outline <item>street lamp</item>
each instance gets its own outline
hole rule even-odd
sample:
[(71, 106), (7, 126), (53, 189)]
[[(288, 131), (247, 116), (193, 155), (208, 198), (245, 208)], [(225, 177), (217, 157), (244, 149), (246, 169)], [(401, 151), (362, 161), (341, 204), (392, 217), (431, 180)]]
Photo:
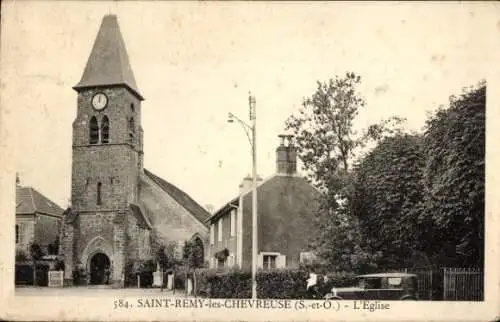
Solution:
[(251, 121), (251, 126), (230, 112), (228, 118), (228, 123), (233, 123), (235, 120), (241, 124), (246, 134), (252, 149), (252, 299), (257, 299), (257, 284), (256, 280), (257, 262), (257, 189), (257, 181), (256, 158), (256, 101), (254, 96), (249, 93), (249, 117)]

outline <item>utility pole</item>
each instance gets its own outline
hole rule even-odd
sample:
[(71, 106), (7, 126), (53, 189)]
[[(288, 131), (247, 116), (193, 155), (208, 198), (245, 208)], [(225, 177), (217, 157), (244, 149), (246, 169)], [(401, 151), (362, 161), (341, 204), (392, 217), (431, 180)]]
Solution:
[(251, 146), (252, 154), (252, 299), (257, 299), (257, 283), (256, 278), (258, 250), (258, 243), (257, 206), (257, 169), (256, 136), (256, 101), (254, 96), (249, 93), (249, 117), (252, 125), (250, 125), (240, 119), (230, 112), (229, 115), (228, 122), (232, 123), (235, 120), (241, 124), (246, 133)]

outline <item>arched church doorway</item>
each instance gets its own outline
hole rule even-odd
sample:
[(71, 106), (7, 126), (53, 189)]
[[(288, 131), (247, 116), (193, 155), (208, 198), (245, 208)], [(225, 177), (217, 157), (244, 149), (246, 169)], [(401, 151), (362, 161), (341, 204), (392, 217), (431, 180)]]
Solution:
[(107, 255), (103, 253), (97, 253), (93, 255), (90, 261), (90, 284), (94, 285), (98, 285), (109, 284), (110, 280), (110, 261)]

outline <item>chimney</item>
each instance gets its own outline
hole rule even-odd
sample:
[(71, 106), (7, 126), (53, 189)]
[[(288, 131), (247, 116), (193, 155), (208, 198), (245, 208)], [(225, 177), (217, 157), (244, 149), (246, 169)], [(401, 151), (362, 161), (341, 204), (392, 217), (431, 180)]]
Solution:
[(20, 178), (19, 173), (16, 173), (16, 186), (20, 186), (21, 182), (20, 183)]
[[(244, 194), (252, 190), (252, 186), (253, 180), (251, 176), (249, 175), (247, 175), (242, 181), (240, 185), (239, 184), (240, 194)], [(261, 181), (262, 183), (262, 178), (258, 176), (257, 177), (257, 186)]]
[(277, 136), (281, 139), (280, 144), (276, 150), (276, 172), (279, 174), (290, 174), (288, 175), (296, 174), (297, 168), (297, 157), (296, 148), (294, 144), (293, 135), (286, 135), (282, 134)]

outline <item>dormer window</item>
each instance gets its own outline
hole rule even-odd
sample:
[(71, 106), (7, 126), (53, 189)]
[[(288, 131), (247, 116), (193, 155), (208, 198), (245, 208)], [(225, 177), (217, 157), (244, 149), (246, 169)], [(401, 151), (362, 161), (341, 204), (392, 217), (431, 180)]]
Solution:
[(97, 144), (99, 139), (99, 127), (98, 122), (95, 116), (93, 116), (90, 121), (89, 134), (89, 140), (90, 144)]

